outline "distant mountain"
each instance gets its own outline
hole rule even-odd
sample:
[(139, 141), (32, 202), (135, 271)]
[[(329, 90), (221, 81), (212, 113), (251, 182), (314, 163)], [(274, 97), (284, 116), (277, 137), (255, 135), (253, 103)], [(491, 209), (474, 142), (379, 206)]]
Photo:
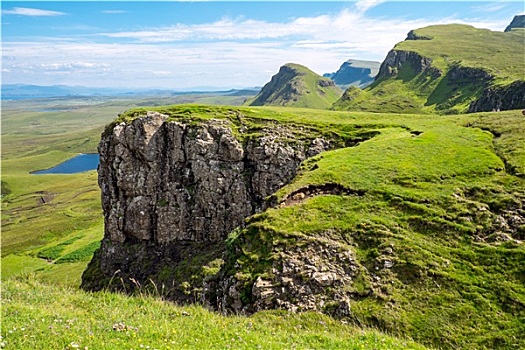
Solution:
[(7, 100), (14, 100), (38, 98), (67, 97), (115, 96), (123, 96), (127, 97), (134, 96), (168, 96), (191, 95), (206, 94), (240, 96), (254, 96), (259, 92), (259, 88), (234, 89), (219, 91), (212, 91), (213, 88), (188, 90), (156, 89), (131, 89), (109, 88), (98, 88), (79, 86), (66, 86), (62, 85), (46, 86), (19, 84), (3, 84), (1, 88), (2, 95), (2, 99)]
[(341, 88), (345, 89), (351, 86), (356, 86), (362, 88), (366, 87), (372, 83), (379, 70), (381, 63), (376, 61), (355, 60), (349, 59), (341, 65), (337, 72), (323, 74), (323, 76), (331, 79)]
[(127, 91), (117, 89), (105, 88), (94, 88), (79, 86), (66, 86), (62, 85), (46, 86), (19, 84), (3, 84), (1, 88), (2, 95), (2, 99), (18, 99), (41, 98), (72, 96), (93, 96), (121, 94), (125, 94)]
[(467, 25), (451, 24), (431, 26), (409, 32), (406, 40), (397, 44), (387, 55), (373, 84), (363, 90), (352, 87), (347, 90), (339, 101), (335, 103), (333, 108), (337, 110), (360, 110), (374, 112), (426, 113), (439, 113), (444, 114), (525, 108), (525, 80), (524, 39), (525, 31), (515, 30), (508, 32), (501, 32), (479, 29)]
[(306, 67), (296, 64), (288, 63), (280, 68), (279, 72), (270, 79), (272, 80), (262, 88), (259, 94), (252, 99), (246, 102), (247, 105), (256, 106), (283, 106), (324, 109), (328, 108), (341, 96), (342, 91), (331, 79), (318, 75)]
[(516, 15), (513, 19), (511, 23), (506, 27), (504, 31), (507, 32), (508, 32), (514, 29), (521, 29), (525, 28), (525, 15)]
[(228, 96), (254, 96), (258, 94), (260, 90), (260, 88), (245, 88), (247, 89), (242, 89), (238, 90), (234, 89), (230, 90), (226, 93)]

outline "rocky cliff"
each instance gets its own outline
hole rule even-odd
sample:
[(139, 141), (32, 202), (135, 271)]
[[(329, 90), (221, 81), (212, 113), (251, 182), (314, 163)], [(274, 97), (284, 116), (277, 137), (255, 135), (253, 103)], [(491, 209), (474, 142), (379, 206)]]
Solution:
[[(167, 115), (156, 112), (149, 112), (129, 123), (123, 122), (115, 125), (104, 134), (99, 146), (100, 160), (99, 177), (105, 221), (105, 233), (102, 245), (83, 277), (83, 287), (92, 291), (108, 287), (135, 289), (145, 284), (171, 286), (165, 293), (171, 298), (182, 300), (196, 298), (187, 289), (200, 289), (206, 271), (213, 272), (214, 261), (221, 258), (228, 233), (244, 226), (246, 218), (265, 209), (267, 205), (266, 198), (293, 179), (302, 161), (328, 149), (353, 143), (301, 127), (292, 127), (259, 120), (256, 125), (245, 124), (248, 119), (239, 112), (231, 110), (230, 119), (213, 119), (187, 122), (171, 121)], [(198, 271), (187, 271), (197, 266)], [(191, 259), (200, 259), (199, 264)]]
[(514, 29), (521, 29), (525, 28), (525, 15), (516, 15), (511, 22), (505, 29), (505, 30), (503, 31), (508, 32)]
[(468, 112), (476, 112), (496, 110), (515, 109), (520, 109), (525, 107), (525, 81), (515, 81), (509, 85), (501, 86), (490, 86), (484, 89), (479, 98), (470, 104)]
[(376, 77), (377, 80), (393, 77), (397, 77), (400, 72), (408, 68), (416, 75), (427, 71), (431, 71), (431, 77), (438, 78), (443, 74), (440, 70), (432, 66), (432, 59), (421, 55), (416, 52), (409, 51), (391, 50), (385, 59), (381, 64), (379, 71)]

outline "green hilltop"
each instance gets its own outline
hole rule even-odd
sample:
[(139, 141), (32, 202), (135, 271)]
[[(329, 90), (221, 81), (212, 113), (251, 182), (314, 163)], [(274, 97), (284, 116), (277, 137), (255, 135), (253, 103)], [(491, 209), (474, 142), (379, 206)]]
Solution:
[(288, 63), (280, 68), (279, 72), (263, 87), (259, 94), (252, 99), (246, 101), (245, 105), (256, 106), (282, 106), (308, 108), (325, 109), (331, 107), (334, 102), (338, 100), (342, 93), (339, 87), (337, 87), (333, 81), (328, 78), (323, 77), (315, 73), (309, 69), (299, 64)]
[(477, 29), (469, 25), (451, 24), (431, 26), (411, 31), (406, 40), (397, 44), (384, 61), (375, 82), (364, 90), (351, 87), (333, 107), (337, 110), (359, 110), (377, 112), (439, 113), (441, 114), (523, 108), (525, 104), (524, 96), (525, 88), (524, 31), (498, 32), (485, 29)]

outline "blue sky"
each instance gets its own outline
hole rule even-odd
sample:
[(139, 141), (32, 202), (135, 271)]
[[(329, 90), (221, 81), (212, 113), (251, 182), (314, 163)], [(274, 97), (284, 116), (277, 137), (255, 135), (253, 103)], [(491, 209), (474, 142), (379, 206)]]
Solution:
[(149, 87), (183, 89), (199, 87), (218, 88), (261, 86), (287, 62), (303, 64), (320, 74), (334, 71), (349, 58), (382, 61), (390, 49), (398, 42), (404, 40), (409, 30), (435, 24), (458, 23), (470, 24), (476, 27), (502, 31), (515, 15), (524, 13), (523, 1), (404, 1), (359, 0), (342, 2), (330, 1), (258, 1), (217, 2), (211, 1), (174, 1), (152, 2), (119, 1), (115, 2), (99, 1), (88, 2), (76, 1), (45, 2), (41, 1), (2, 1), (2, 84), (19, 83), (41, 85), (79, 85), (97, 87), (143, 88)]

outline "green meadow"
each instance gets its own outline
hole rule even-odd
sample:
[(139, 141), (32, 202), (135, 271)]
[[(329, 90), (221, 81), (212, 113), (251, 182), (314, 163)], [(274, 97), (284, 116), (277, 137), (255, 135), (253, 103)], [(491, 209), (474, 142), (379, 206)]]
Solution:
[(211, 312), (198, 305), (180, 307), (151, 295), (126, 296), (121, 294), (105, 292), (87, 293), (71, 287), (63, 287), (37, 281), (33, 276), (4, 281), (2, 287), (2, 348), (11, 349), (208, 349), (353, 349), (426, 349), (412, 341), (392, 337), (371, 329), (361, 329), (353, 325), (342, 323), (324, 315), (316, 313), (294, 314), (279, 311), (258, 313), (250, 317), (240, 316), (225, 316)]

